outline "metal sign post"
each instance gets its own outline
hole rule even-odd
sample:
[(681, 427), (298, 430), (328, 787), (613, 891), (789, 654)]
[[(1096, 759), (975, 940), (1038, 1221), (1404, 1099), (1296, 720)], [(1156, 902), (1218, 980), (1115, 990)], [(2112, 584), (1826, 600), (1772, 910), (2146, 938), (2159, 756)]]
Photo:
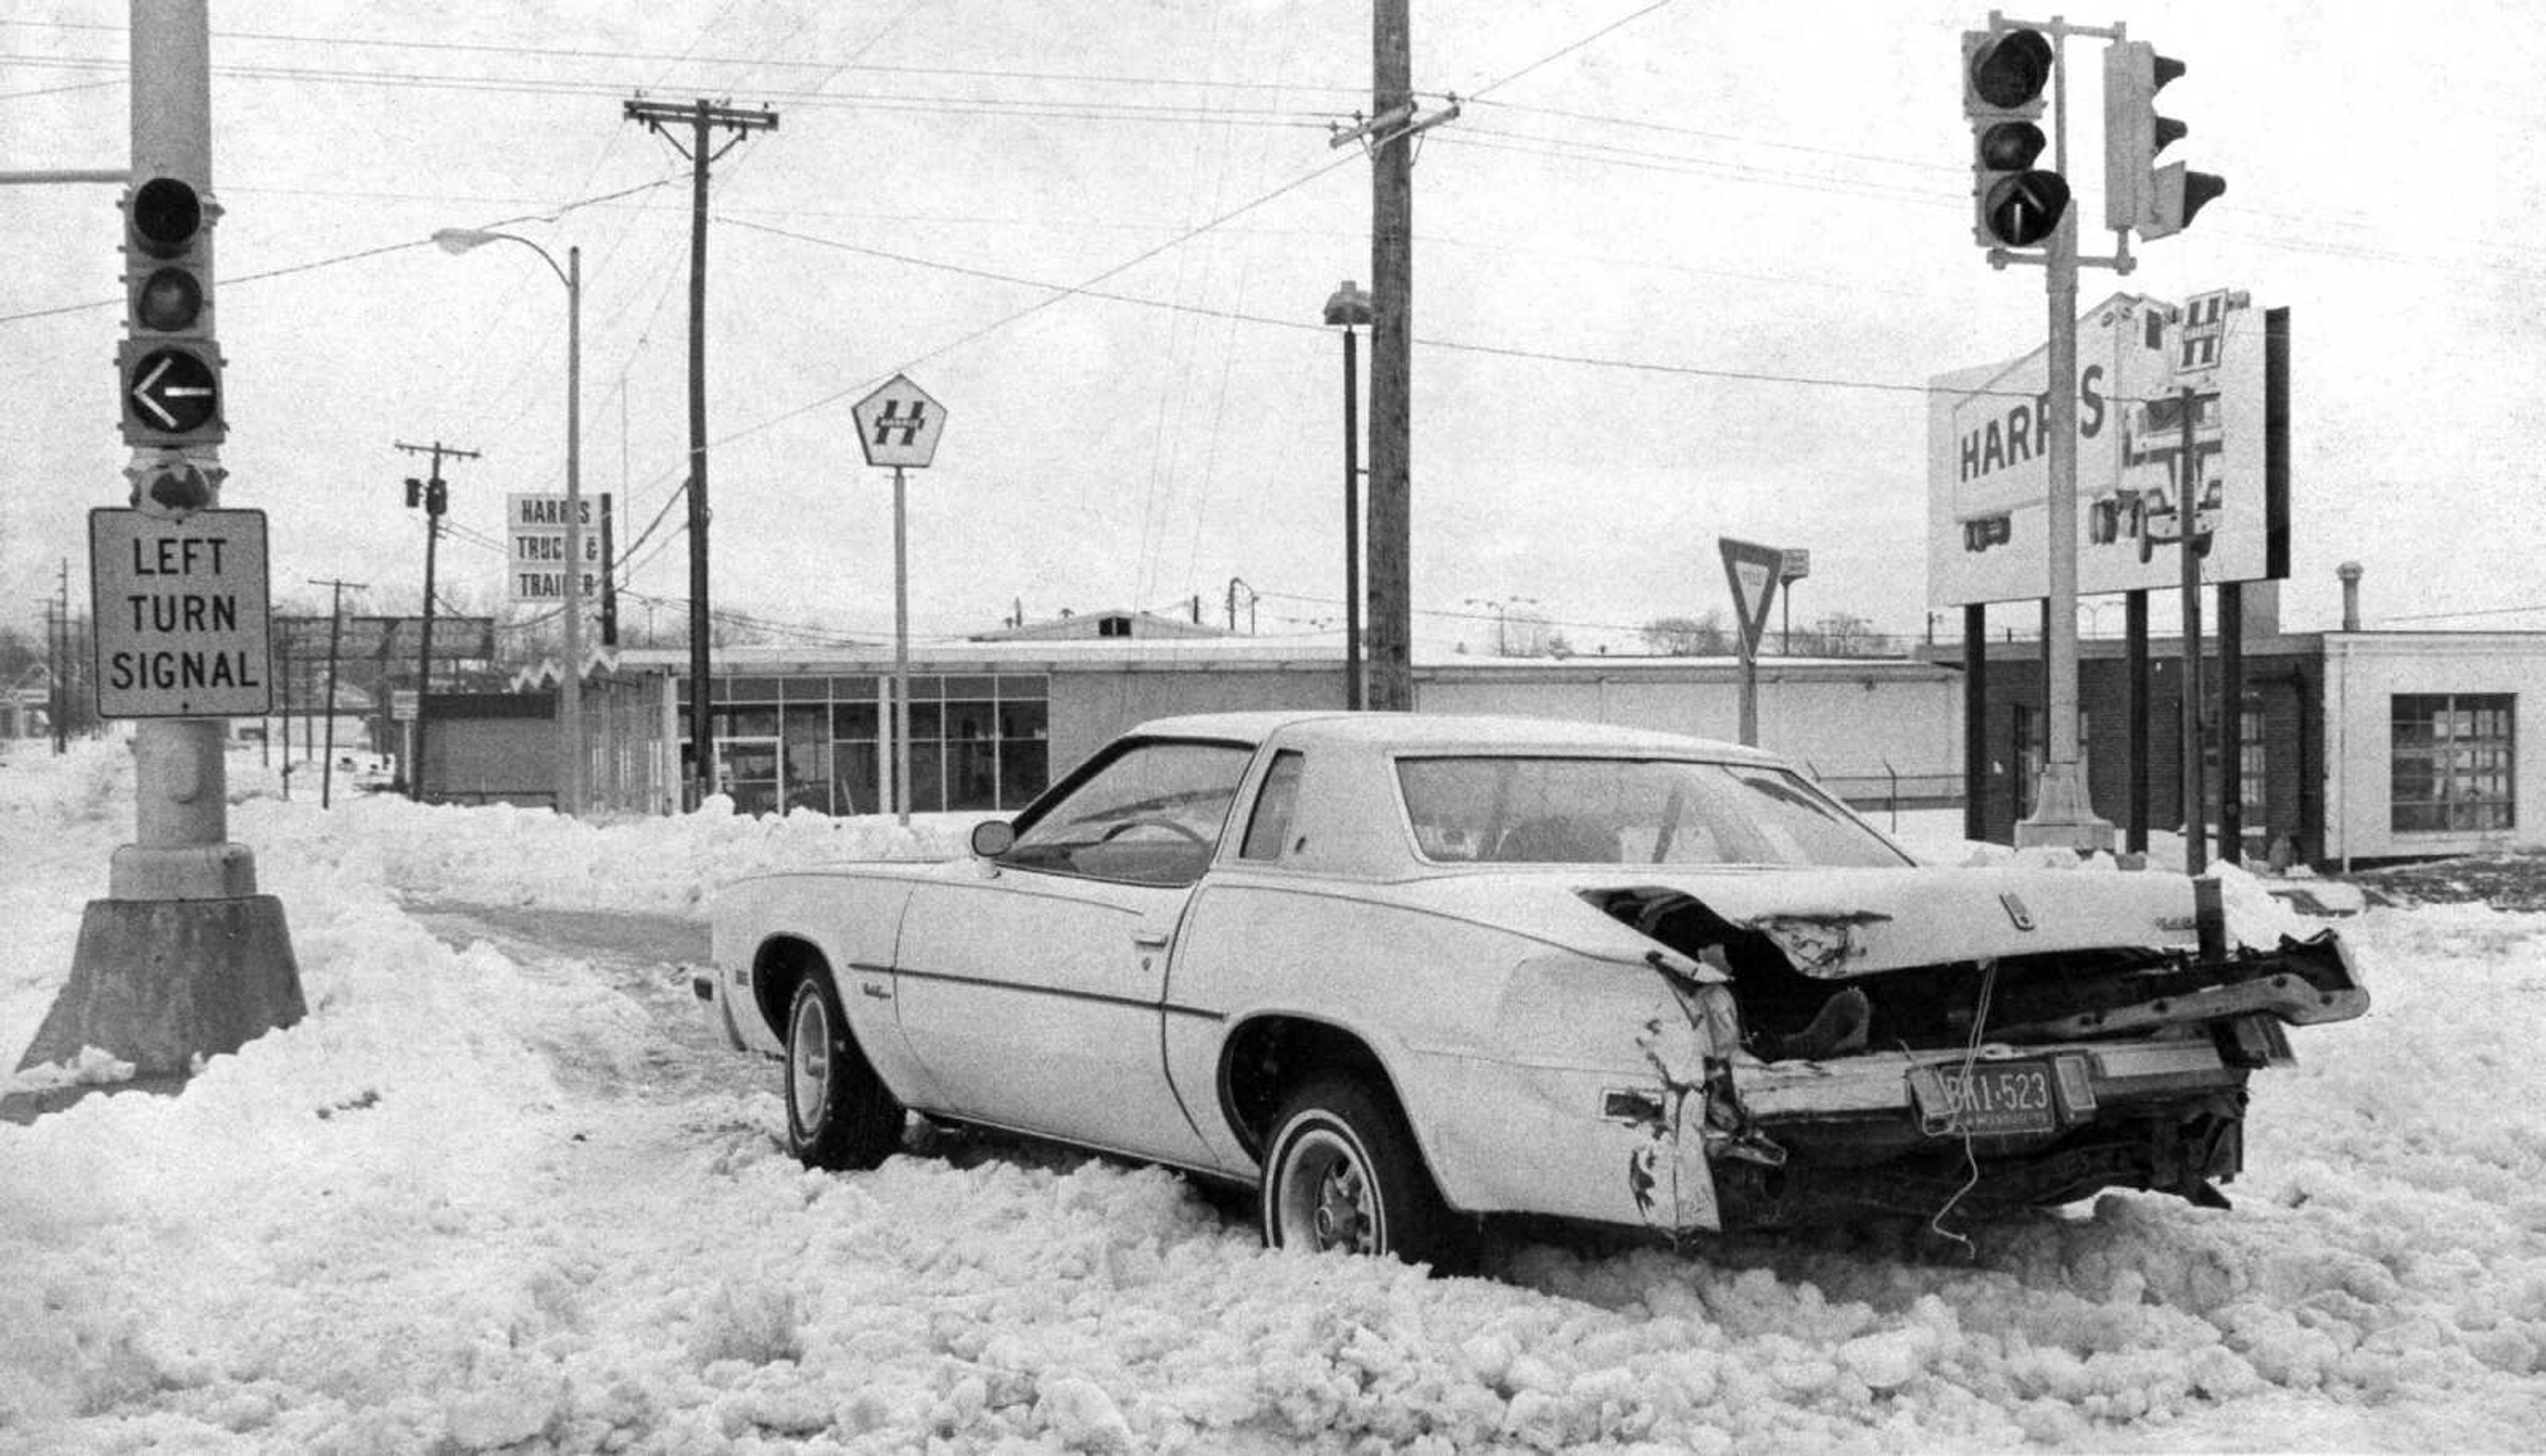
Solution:
[(895, 613), (895, 651), (893, 681), (892, 743), (896, 823), (907, 826), (910, 814), (910, 758), (905, 469), (926, 469), (930, 464), (945, 421), (945, 409), (905, 377), (898, 375), (853, 406), (852, 415), (869, 466), (892, 468), (892, 500)]
[(1740, 700), (1740, 740), (1746, 745), (1758, 745), (1756, 675), (1756, 652), (1787, 557), (1778, 549), (1719, 537), (1719, 547), (1737, 609), (1737, 622), (1742, 669)]

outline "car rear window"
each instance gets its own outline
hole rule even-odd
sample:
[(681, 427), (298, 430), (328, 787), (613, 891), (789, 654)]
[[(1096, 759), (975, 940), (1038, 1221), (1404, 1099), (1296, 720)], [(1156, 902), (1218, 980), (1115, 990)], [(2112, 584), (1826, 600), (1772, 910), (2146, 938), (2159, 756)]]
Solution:
[(1466, 755), (1400, 758), (1397, 770), (1404, 807), (1422, 857), (1435, 862), (1608, 864), (1726, 864), (1835, 867), (1891, 867), (1910, 861), (1816, 787), (1786, 769), (1756, 764), (1597, 757)]

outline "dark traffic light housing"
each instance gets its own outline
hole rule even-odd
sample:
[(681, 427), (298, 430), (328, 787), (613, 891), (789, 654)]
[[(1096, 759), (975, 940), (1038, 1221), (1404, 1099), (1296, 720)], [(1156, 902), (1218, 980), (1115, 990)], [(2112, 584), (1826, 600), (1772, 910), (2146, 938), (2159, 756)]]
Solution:
[(2180, 161), (2158, 167), (2156, 156), (2189, 132), (2186, 124), (2155, 112), (2157, 92), (2187, 70), (2182, 61), (2156, 53), (2149, 43), (2117, 41), (2105, 46), (2105, 209), (2108, 227), (2135, 230), (2143, 240), (2170, 235), (2187, 226), (2202, 207), (2226, 191), (2224, 178), (2191, 170)]
[(139, 182), (124, 196), (127, 334), (118, 353), (123, 437), (136, 449), (217, 445), (226, 433), (220, 402), (220, 357), (214, 337), (211, 232), (218, 209), (189, 181), (158, 175)]
[(1972, 125), (1976, 242), (1985, 247), (2032, 247), (2048, 241), (2065, 215), (2071, 200), (2069, 184), (2059, 173), (2034, 166), (2048, 143), (2039, 122), (2045, 106), (2043, 95), (2057, 66), (2051, 42), (2039, 30), (1968, 31), (1962, 37), (1965, 113)]

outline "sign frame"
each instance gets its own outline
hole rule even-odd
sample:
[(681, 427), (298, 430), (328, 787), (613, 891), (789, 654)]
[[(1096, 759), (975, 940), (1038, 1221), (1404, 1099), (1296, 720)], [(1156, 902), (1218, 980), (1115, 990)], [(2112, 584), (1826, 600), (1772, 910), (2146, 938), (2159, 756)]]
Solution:
[[(1754, 660), (1778, 587), (1786, 554), (1780, 549), (1719, 536), (1718, 543), (1735, 605), (1741, 659), (1746, 662)], [(1757, 600), (1753, 603), (1745, 590), (1743, 567), (1753, 568)]]
[[(98, 717), (116, 719), (214, 719), (267, 716), (273, 707), (272, 624), (267, 518), (262, 509), (207, 509), (178, 518), (127, 507), (96, 507), (89, 514), (93, 653)], [(182, 663), (150, 664), (146, 655), (212, 656), (194, 689), (133, 682), (166, 666), (185, 676)], [(175, 597), (144, 589), (147, 578), (173, 576), (195, 581), (200, 565), (221, 584), (208, 589), (179, 588)], [(191, 650), (163, 644), (173, 640), (200, 642)], [(159, 628), (163, 606), (174, 627)], [(115, 574), (128, 557), (130, 572)]]
[[(2181, 303), (2120, 292), (2081, 314), (2079, 332), (2077, 584), (2080, 597), (2179, 586), (2181, 388), (2196, 390), (2193, 529), (2204, 584), (2286, 578), (2288, 571), (2289, 500), (2286, 454), (2286, 309), (2265, 307), (2242, 292), (2212, 289)], [(1992, 602), (2039, 600), (2048, 595), (2048, 447), (2038, 436), (2046, 414), (2047, 345), (2019, 357), (1937, 376), (1930, 381), (1926, 521), (1927, 604), (1932, 611)]]
[[(928, 469), (944, 429), (946, 412), (943, 406), (906, 377), (899, 373), (852, 406), (852, 415), (866, 463), (873, 468)], [(887, 439), (897, 430), (901, 434), (899, 440)]]

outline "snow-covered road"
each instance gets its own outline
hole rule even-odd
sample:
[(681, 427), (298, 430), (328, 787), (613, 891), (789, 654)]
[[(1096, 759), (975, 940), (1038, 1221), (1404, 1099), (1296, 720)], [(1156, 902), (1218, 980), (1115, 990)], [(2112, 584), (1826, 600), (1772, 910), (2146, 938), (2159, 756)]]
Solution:
[[(2235, 1211), (2121, 1195), (1982, 1234), (1968, 1258), (1921, 1257), (1906, 1231), (1714, 1242), (1691, 1255), (1572, 1242), (1500, 1247), (1484, 1278), (1435, 1280), (1391, 1263), (1266, 1255), (1240, 1209), (1170, 1174), (1010, 1142), (913, 1136), (911, 1153), (868, 1174), (807, 1174), (783, 1154), (773, 1068), (712, 1048), (692, 1022), (678, 963), (703, 951), (697, 907), (723, 878), (805, 858), (946, 852), (963, 824), (713, 817), (591, 827), (537, 814), (341, 801), (332, 813), (258, 797), (235, 808), (232, 826), (289, 909), (311, 1016), (208, 1067), (180, 1098), (99, 1097), (28, 1127), (0, 1126), (0, 1451), (1015, 1449), (2307, 1450), (2533, 1449), (2546, 1420), (2546, 916), (2461, 904), (2376, 910), (2350, 923), (2378, 1001), (2368, 1019), (2295, 1034), (2303, 1066), (2258, 1081)], [(130, 822), (120, 752), (0, 766), (0, 829), (17, 876), (0, 886), (0, 1058), (12, 1067), (68, 967), (79, 911)]]

